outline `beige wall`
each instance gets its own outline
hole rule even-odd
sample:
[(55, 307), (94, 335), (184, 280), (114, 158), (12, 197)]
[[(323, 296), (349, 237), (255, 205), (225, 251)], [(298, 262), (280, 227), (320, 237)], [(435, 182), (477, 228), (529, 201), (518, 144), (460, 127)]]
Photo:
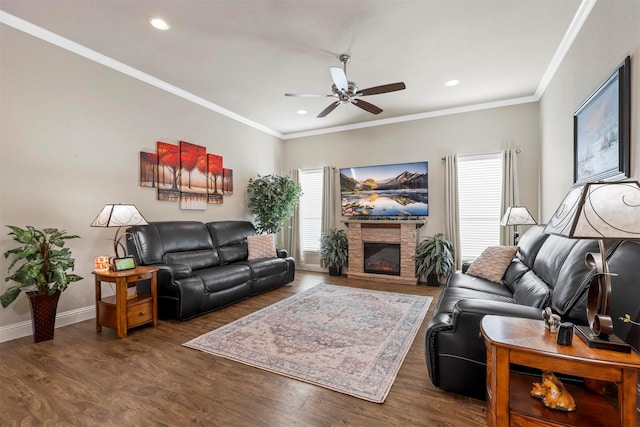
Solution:
[[(105, 203), (134, 203), (149, 221), (182, 219), (204, 221), (242, 218), (251, 219), (246, 207), (245, 189), (248, 179), (258, 173), (266, 174), (281, 170), (282, 141), (163, 91), (6, 26), (0, 26), (1, 83), (0, 201), (0, 254), (15, 246), (4, 225), (63, 228), (82, 237), (68, 243), (76, 258), (76, 272), (85, 278), (74, 284), (62, 295), (58, 312), (67, 312), (94, 305), (94, 294), (92, 270), (94, 255), (112, 254), (111, 240), (117, 230), (88, 227)], [(181, 211), (176, 203), (157, 201), (154, 190), (138, 186), (138, 152), (143, 149), (154, 149), (157, 140), (173, 143), (183, 140), (206, 147), (208, 152), (223, 155), (225, 166), (233, 168), (235, 194), (225, 198), (223, 205), (211, 205), (204, 211)], [(22, 296), (7, 309), (0, 308), (0, 327), (30, 320), (29, 305), (26, 298)], [(9, 264), (0, 257), (0, 292), (10, 285), (3, 282)]]
[(602, 0), (596, 4), (571, 48), (541, 99), (540, 106), (542, 146), (541, 151), (541, 208), (542, 218), (545, 222), (551, 217), (560, 202), (573, 183), (573, 114), (590, 94), (619, 66), (627, 55), (631, 55), (631, 84), (632, 88), (631, 107), (631, 169), (634, 180), (640, 178), (640, 165), (637, 160), (640, 153), (640, 113), (640, 0)]
[[(453, 115), (303, 138), (286, 140), (284, 152), (284, 170), (314, 168), (329, 164), (337, 168), (420, 161), (429, 161), (429, 216), (426, 225), (419, 230), (422, 237), (444, 231), (444, 163), (441, 158), (448, 154), (459, 154), (464, 155), (497, 152), (504, 148), (520, 148), (519, 163), (519, 174), (521, 190), (521, 202), (528, 207), (534, 215), (538, 208), (539, 130), (538, 103), (519, 105)], [(339, 205), (336, 214), (337, 225), (341, 219)]]

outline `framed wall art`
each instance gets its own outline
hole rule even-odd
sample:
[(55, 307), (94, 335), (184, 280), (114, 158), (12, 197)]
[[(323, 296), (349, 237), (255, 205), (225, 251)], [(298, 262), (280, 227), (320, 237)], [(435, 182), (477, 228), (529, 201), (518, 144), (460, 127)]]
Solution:
[(627, 57), (624, 61), (579, 108), (574, 115), (574, 183), (580, 183), (605, 180), (612, 181), (629, 178), (630, 172), (630, 57)]

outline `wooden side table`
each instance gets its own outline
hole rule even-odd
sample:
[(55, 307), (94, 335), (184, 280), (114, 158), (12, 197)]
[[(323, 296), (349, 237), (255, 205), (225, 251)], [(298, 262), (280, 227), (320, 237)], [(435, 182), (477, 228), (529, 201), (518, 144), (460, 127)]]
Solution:
[[(637, 371), (640, 367), (640, 357), (636, 352), (626, 353), (590, 348), (575, 335), (571, 346), (561, 346), (556, 343), (556, 335), (545, 330), (543, 321), (489, 315), (482, 318), (481, 329), (487, 348), (487, 426), (531, 426), (535, 425), (554, 426), (637, 426), (636, 399)], [(564, 383), (574, 398), (577, 408), (574, 412), (558, 411), (545, 407), (539, 399), (530, 397), (533, 377), (510, 372), (510, 364), (514, 364), (618, 384), (617, 407), (615, 401), (588, 391), (580, 386)]]
[[(148, 323), (152, 323), (155, 328), (158, 322), (157, 317), (157, 267), (138, 266), (134, 269), (122, 271), (91, 272), (95, 275), (96, 315), (96, 331), (101, 332), (102, 326), (116, 329), (118, 338), (125, 338), (129, 328)], [(151, 294), (138, 294), (132, 298), (127, 298), (127, 286), (143, 280), (151, 280)], [(108, 282), (115, 283), (115, 295), (102, 298), (101, 282)]]

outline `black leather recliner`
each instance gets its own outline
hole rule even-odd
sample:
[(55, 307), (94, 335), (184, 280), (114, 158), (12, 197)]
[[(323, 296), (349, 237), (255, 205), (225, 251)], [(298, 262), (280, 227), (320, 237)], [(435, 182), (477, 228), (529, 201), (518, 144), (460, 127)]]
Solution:
[[(485, 400), (486, 386), (486, 348), (480, 333), (480, 322), (483, 316), (490, 314), (525, 318), (540, 319), (542, 309), (548, 306), (564, 320), (586, 325), (586, 302), (588, 288), (595, 271), (588, 268), (584, 262), (586, 252), (599, 252), (597, 240), (576, 240), (543, 233), (544, 226), (538, 225), (529, 229), (520, 239), (518, 252), (506, 271), (501, 283), (495, 283), (457, 271), (449, 278), (447, 286), (442, 292), (433, 317), (428, 323), (425, 338), (425, 353), (429, 375), (434, 385), (444, 390)], [(609, 242), (608, 254), (610, 271), (619, 275), (612, 278), (612, 301), (611, 314), (616, 335), (640, 349), (640, 327), (632, 328), (617, 318), (629, 313), (634, 320), (640, 318), (640, 287), (637, 278), (637, 266), (640, 262), (640, 244), (629, 241), (623, 242)]]
[(293, 281), (295, 276), (295, 261), (283, 250), (277, 250), (278, 256), (248, 260), (247, 236), (253, 236), (257, 234), (252, 223), (245, 221), (223, 221), (204, 223), (193, 221), (168, 221), (127, 228), (127, 245), (129, 253), (135, 258), (137, 264), (158, 267), (158, 314), (160, 318), (184, 320), (218, 309), (254, 295), (276, 288)]

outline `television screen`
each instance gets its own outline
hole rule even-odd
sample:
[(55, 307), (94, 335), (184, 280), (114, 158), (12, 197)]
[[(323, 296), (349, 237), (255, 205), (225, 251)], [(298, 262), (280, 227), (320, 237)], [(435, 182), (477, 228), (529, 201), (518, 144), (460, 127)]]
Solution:
[(341, 168), (340, 173), (341, 205), (342, 215), (355, 217), (359, 216), (394, 217), (428, 216), (428, 162), (416, 162), (397, 164), (363, 167)]

